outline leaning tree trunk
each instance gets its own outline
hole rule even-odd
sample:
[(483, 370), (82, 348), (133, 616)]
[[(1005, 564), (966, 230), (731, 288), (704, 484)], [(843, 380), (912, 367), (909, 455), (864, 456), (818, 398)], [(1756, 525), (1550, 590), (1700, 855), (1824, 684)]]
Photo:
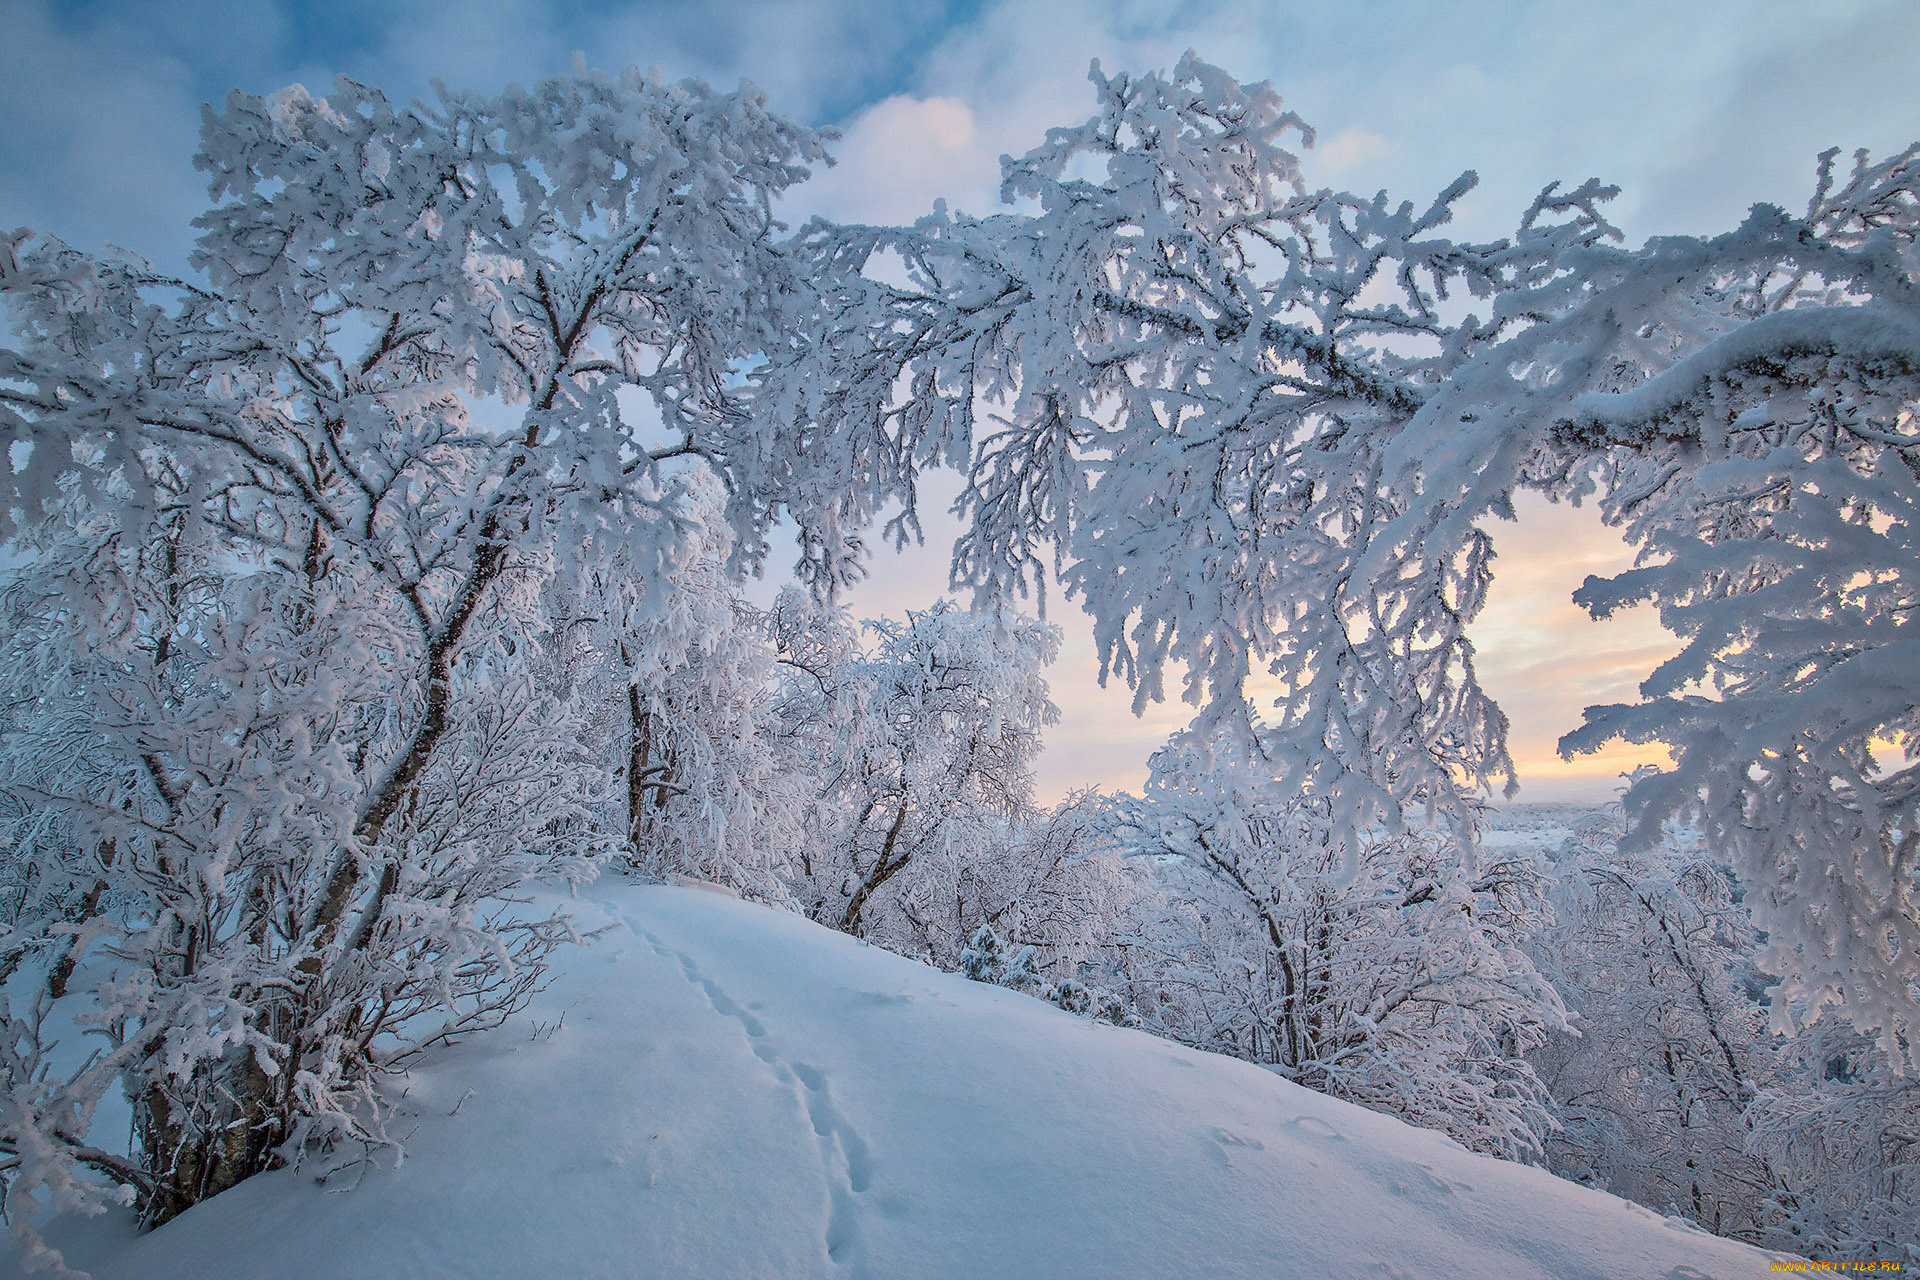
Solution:
[(894, 853), (909, 810), (909, 797), (903, 793), (898, 809), (884, 838), (883, 844), (875, 864), (856, 889), (836, 927), (840, 931), (857, 937), (864, 936), (865, 924), (863, 917), (864, 909), (871, 896), (911, 860), (911, 852), (903, 853), (896, 859)]

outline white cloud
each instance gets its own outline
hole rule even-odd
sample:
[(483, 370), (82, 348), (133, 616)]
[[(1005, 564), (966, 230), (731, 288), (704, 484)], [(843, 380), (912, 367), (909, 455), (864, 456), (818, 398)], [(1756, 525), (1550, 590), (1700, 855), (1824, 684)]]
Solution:
[(873, 105), (845, 126), (843, 138), (832, 147), (837, 166), (820, 172), (795, 198), (796, 212), (817, 213), (839, 220), (872, 223), (909, 223), (930, 211), (935, 200), (943, 197), (959, 207), (982, 211), (995, 200), (999, 175), (997, 155), (982, 144), (970, 106), (956, 98), (895, 95)]
[(0, 149), (0, 226), (30, 226), (92, 251), (109, 241), (146, 254), (170, 269), (184, 269), (190, 219), (203, 208), (202, 181), (190, 167), (199, 125), (188, 68), (153, 45), (146, 30), (118, 23), (91, 30), (63, 29), (42, 6), (27, 4), (8, 16), (0, 43), (0, 115), (8, 124)]
[(1348, 127), (1321, 144), (1315, 150), (1319, 167), (1337, 174), (1360, 168), (1394, 155), (1397, 149), (1382, 135), (1356, 127)]

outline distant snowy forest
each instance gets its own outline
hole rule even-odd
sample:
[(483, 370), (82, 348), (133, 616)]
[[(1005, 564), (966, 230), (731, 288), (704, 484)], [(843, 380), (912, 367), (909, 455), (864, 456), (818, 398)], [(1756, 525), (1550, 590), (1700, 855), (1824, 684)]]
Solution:
[[(1506, 240), (1466, 244), (1444, 233), (1473, 176), (1415, 203), (1316, 188), (1293, 149), (1313, 136), (1273, 93), (1189, 56), (1167, 74), (1093, 74), (1100, 110), (1004, 165), (1004, 210), (982, 218), (939, 207), (910, 227), (778, 224), (771, 201), (825, 160), (830, 141), (739, 93), (627, 72), (401, 106), (363, 84), (230, 97), (206, 117), (199, 163), (211, 182), (191, 279), (26, 230), (0, 235), (0, 287), (12, 331), (0, 353), (0, 534), (16, 557), (0, 588), (0, 1165), (7, 1218), (31, 1256), (36, 1214), (132, 1203), (151, 1224), (319, 1145), (394, 1143), (386, 1090), (427, 1047), (497, 1025), (525, 1002), (573, 924), (522, 909), (528, 886), (617, 870), (711, 881), (931, 964), (1220, 1053), (1737, 1237), (1821, 1259), (1920, 1258), (1920, 421), (1920, 154), (1818, 158), (1804, 212), (1761, 206), (1726, 234), (1620, 245), (1600, 182), (1542, 191)], [(1594, 815), (1489, 808), (1511, 777), (1504, 715), (1478, 684), (1469, 630), (1495, 573), (1489, 523), (1523, 491), (1591, 503), (1641, 551), (1637, 568), (1578, 593), (1593, 614), (1650, 601), (1685, 645), (1629, 705), (1591, 708), (1568, 751), (1623, 738), (1670, 744), (1675, 759)], [(1084, 793), (1049, 811), (1032, 798), (1059, 630), (1020, 611), (1053, 583), (1092, 618), (1105, 672), (1149, 701), (1184, 695), (1198, 714), (1155, 757), (1143, 795)], [(950, 605), (860, 622), (834, 602), (880, 541), (915, 539), (923, 472), (963, 473)], [(799, 585), (759, 608), (741, 590), (793, 538)]]

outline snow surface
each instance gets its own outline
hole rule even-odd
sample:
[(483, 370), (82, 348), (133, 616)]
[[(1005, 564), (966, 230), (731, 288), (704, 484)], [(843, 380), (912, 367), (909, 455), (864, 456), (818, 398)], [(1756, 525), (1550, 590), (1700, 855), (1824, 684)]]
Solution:
[(1074, 1017), (1035, 999), (935, 971), (795, 917), (706, 890), (612, 881), (589, 888), (573, 909), (585, 928), (607, 928), (594, 947), (567, 952), (551, 988), (512, 1026), (439, 1052), (412, 1075), (398, 1132), (413, 1130), (401, 1167), (349, 1168), (318, 1184), (322, 1164), (258, 1177), (142, 1237), (120, 1219), (56, 1227), (50, 1237), (99, 1280), (208, 1280), (214, 1277), (755, 1277), (1415, 1277), (1748, 1279), (1767, 1270), (1770, 1256), (1531, 1169), (1474, 1155), (1441, 1137), (1298, 1087), (1254, 1066)]

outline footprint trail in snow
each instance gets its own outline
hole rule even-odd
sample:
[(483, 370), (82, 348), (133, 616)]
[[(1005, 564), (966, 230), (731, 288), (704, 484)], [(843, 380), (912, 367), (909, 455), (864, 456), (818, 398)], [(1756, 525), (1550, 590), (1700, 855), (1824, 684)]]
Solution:
[(763, 1022), (733, 999), (699, 968), (693, 957), (674, 948), (631, 919), (629, 925), (660, 957), (676, 962), (687, 980), (702, 991), (715, 1012), (740, 1025), (755, 1056), (768, 1067), (776, 1079), (793, 1089), (810, 1122), (818, 1144), (828, 1198), (828, 1210), (823, 1232), (827, 1258), (857, 1280), (869, 1275), (860, 1258), (860, 1237), (857, 1201), (871, 1187), (874, 1164), (868, 1143), (835, 1103), (827, 1073), (815, 1065), (791, 1060), (774, 1045)]

